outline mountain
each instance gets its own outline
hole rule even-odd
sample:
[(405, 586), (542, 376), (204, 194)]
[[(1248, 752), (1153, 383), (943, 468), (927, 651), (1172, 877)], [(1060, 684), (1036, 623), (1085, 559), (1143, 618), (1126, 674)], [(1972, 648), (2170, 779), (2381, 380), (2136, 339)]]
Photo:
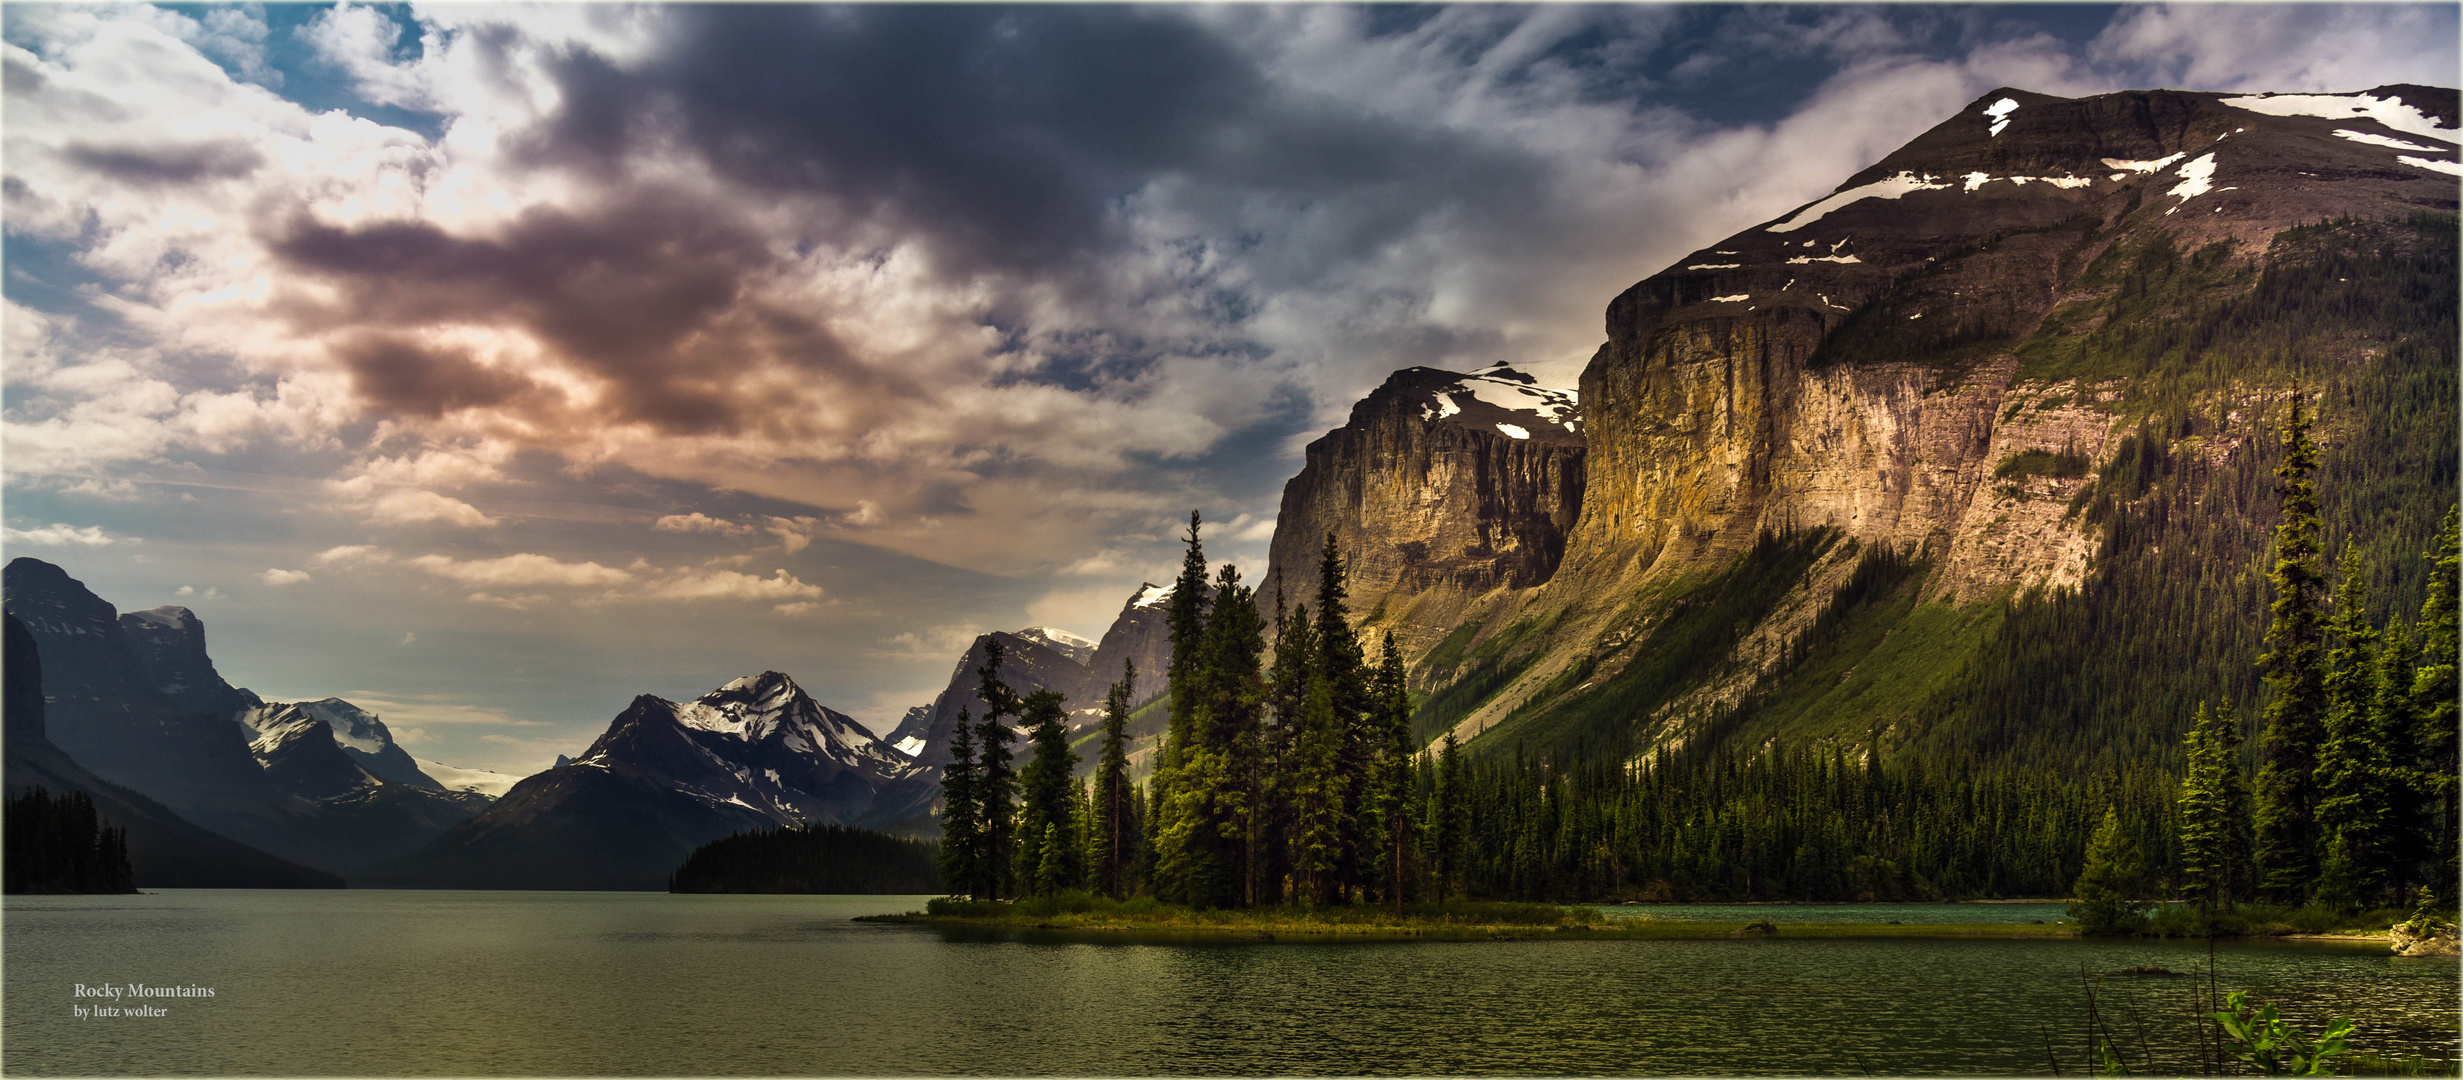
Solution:
[(150, 798), (97, 777), (51, 743), (46, 734), (46, 699), (39, 645), (15, 615), (5, 615), (5, 646), (0, 648), (6, 699), (0, 707), (6, 718), (5, 746), (0, 748), (0, 759), (5, 761), (5, 788), (11, 796), (37, 786), (59, 795), (75, 792), (88, 794), (102, 819), (125, 830), (135, 884), (142, 888), (341, 888), (340, 877), (284, 860), (196, 826)]
[[(257, 716), (270, 716), (272, 712), (291, 710), (329, 729), (336, 744), (354, 763), (376, 777), (414, 787), (443, 790), (447, 787), (426, 772), (395, 742), (379, 717), (345, 700), (332, 697), (288, 705), (262, 703), (237, 717), (244, 730), (261, 726)], [(258, 738), (252, 729), (251, 740)]]
[(788, 677), (775, 671), (736, 680), (685, 704), (639, 695), (580, 758), (520, 781), (478, 816), (453, 827), (419, 850), (370, 870), (370, 882), (414, 887), (591, 889), (663, 889), (669, 875), (694, 848), (710, 840), (750, 829), (814, 823), (928, 830), (938, 774), (892, 749), (845, 715), (820, 705)]
[(1579, 360), (1517, 366), (1501, 363), (1469, 374), (1421, 367), (1400, 370), (1354, 407), (1348, 424), (1307, 446), (1304, 468), (1285, 488), (1259, 601), (1269, 617), (1278, 589), (1288, 607), (1313, 600), (1322, 545), (1330, 532), (1349, 561), (1350, 604), (1384, 622), (1436, 627), (1452, 621), (1468, 601), (1496, 590), (1532, 588), (1552, 578), (1582, 504), (1586, 453), (1578, 389)]
[[(18, 617), (38, 646), (47, 701), (46, 724), (51, 743), (103, 779), (148, 794), (197, 824), (296, 859), (315, 829), (310, 809), (290, 801), (266, 776), (228, 716), (185, 708), (183, 702), (228, 700), (227, 687), (193, 682), (212, 665), (201, 660), (203, 632), (185, 609), (160, 622), (145, 617), (132, 620), (146, 631), (133, 640), (115, 610), (56, 565), (20, 556), (0, 572), (6, 612)], [(167, 695), (156, 681), (158, 673), (177, 689)], [(144, 655), (134, 641), (147, 642)]]
[[(917, 762), (936, 768), (948, 762), (948, 746), (961, 709), (978, 722), (984, 710), (978, 692), (987, 643), (998, 639), (1004, 650), (1003, 680), (1021, 696), (1041, 690), (1055, 690), (1066, 696), (1072, 737), (1080, 737), (1100, 726), (1104, 698), (1131, 663), (1137, 674), (1133, 708), (1143, 708), (1167, 693), (1170, 654), (1167, 606), (1174, 587), (1144, 583), (1126, 602), (1098, 643), (1047, 626), (980, 635), (959, 660), (946, 687), (929, 706), (912, 709), (884, 741), (897, 748), (913, 747)], [(1160, 715), (1148, 715), (1131, 724), (1131, 736), (1144, 754), (1164, 723)], [(1081, 770), (1091, 769), (1092, 754), (1082, 752)]]
[[(2120, 764), (2178, 742), (2173, 726), (2199, 698), (2256, 696), (2245, 629), (2265, 624), (2256, 581), (2271, 519), (2272, 430), (2295, 386), (2323, 404), (2330, 548), (2346, 535), (2371, 547), (2386, 602), (2418, 607), (2420, 551), (2454, 488), (2456, 92), (2401, 85), (2344, 95), (2242, 95), (2148, 91), (2072, 99), (1998, 89), (1806, 206), (1694, 252), (1609, 303), (1605, 340), (1562, 405), (1566, 435), (1486, 412), (1490, 389), (1429, 368), (1400, 371), (1308, 452), (1308, 465), (1286, 487), (1266, 584), (1311, 601), (1318, 550), (1329, 530), (1353, 566), (1353, 612), (1407, 646), (1423, 737), (1453, 730), (1480, 752), (1633, 752), (1706, 737), (1803, 738), (1894, 753), (1946, 748)], [(2113, 693), (2044, 690), (2111, 673)], [(2151, 639), (2129, 621), (2161, 615), (2175, 632)]]
[(987, 644), (997, 640), (1005, 651), (1001, 678), (1020, 696), (1047, 689), (1062, 692), (1073, 712), (1100, 702), (1100, 693), (1090, 698), (1086, 690), (1092, 670), (1088, 663), (1077, 658), (1075, 648), (1062, 649), (1019, 633), (997, 632), (979, 635), (954, 668), (949, 684), (923, 715), (912, 714), (889, 736), (892, 746), (914, 739), (922, 740), (916, 762), (936, 769), (949, 761), (949, 743), (962, 710), (975, 722), (981, 721), (985, 707), (977, 692), (980, 682), (978, 673), (988, 659)]
[(421, 774), (376, 719), (337, 699), (294, 705), (267, 703), (223, 680), (208, 654), (203, 624), (188, 608), (164, 607), (122, 615), (56, 565), (19, 557), (5, 568), (5, 609), (23, 621), (40, 654), (49, 742), (99, 778), (160, 801), (187, 821), (298, 863), (346, 875), (372, 861), (403, 853), (478, 811), (487, 798), (445, 788)]

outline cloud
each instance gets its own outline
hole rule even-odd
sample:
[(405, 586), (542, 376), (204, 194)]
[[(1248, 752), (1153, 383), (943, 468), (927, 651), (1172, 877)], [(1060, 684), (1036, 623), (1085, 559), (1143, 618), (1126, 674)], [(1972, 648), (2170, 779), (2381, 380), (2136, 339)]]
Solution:
[(586, 587), (623, 585), (635, 580), (631, 573), (592, 562), (572, 563), (533, 553), (521, 553), (489, 559), (461, 560), (438, 554), (423, 555), (407, 560), (407, 565), (434, 575), (466, 584), (494, 588), (534, 586), (575, 586)]
[(921, 630), (900, 631), (874, 649), (867, 650), (867, 655), (882, 659), (918, 662), (930, 661), (946, 664), (963, 655), (984, 629), (968, 624), (940, 624)]
[(755, 600), (800, 601), (819, 600), (823, 594), (822, 587), (802, 582), (784, 569), (778, 569), (768, 579), (728, 570), (685, 572), (625, 598), (660, 600)]
[(2456, 82), (2457, 11), (2452, 5), (2366, 4), (2159, 4), (2123, 8), (2091, 45), (2096, 60), (2149, 73), (2151, 84), (2210, 90), (2346, 92), (2397, 83), (2451, 86)]
[(655, 520), (652, 526), (655, 530), (677, 532), (710, 532), (733, 536), (748, 535), (755, 531), (753, 526), (711, 517), (698, 511), (687, 514), (663, 516)]
[(277, 587), (300, 583), (310, 579), (310, 575), (303, 571), (297, 571), (278, 568), (272, 568), (263, 572), (260, 577), (266, 584)]
[(423, 490), (402, 489), (384, 493), (369, 504), (369, 521), (381, 524), (404, 524), (424, 522), (439, 522), (466, 527), (483, 527), (497, 525), (497, 519), (458, 499)]
[(7, 543), (41, 546), (67, 546), (100, 547), (122, 542), (137, 544), (143, 542), (137, 538), (111, 536), (99, 526), (77, 526), (55, 523), (30, 529), (7, 528), (0, 531), (0, 539)]

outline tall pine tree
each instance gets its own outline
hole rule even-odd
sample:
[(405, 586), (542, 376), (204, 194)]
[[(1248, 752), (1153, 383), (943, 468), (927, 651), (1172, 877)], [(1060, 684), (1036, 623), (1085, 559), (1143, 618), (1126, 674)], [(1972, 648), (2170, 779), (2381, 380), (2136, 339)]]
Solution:
[(2277, 469), (2281, 519), (2275, 531), (2275, 565), (2270, 577), (2275, 593), (2266, 641), (2269, 651), (2259, 658), (2259, 667), (2276, 694), (2266, 707), (2257, 792), (2255, 854), (2260, 889), (2270, 899), (2284, 903), (2304, 903), (2311, 889), (2318, 860), (2316, 760), (2326, 711), (2323, 656), (2322, 579), (2317, 501), (2309, 478), (2317, 459), (2304, 392), (2294, 390), (2282, 436), (2282, 462)]
[(1031, 855), (1026, 864), (1033, 893), (1048, 894), (1076, 886), (1084, 875), (1077, 859), (1080, 851), (1073, 818), (1075, 787), (1072, 778), (1079, 756), (1068, 746), (1065, 697), (1046, 688), (1023, 698), (1021, 721), (1028, 729), (1034, 756), (1020, 772), (1020, 834), (1027, 843), (1020, 855)]
[(1377, 758), (1372, 777), (1378, 834), (1380, 891), (1399, 913), (1405, 901), (1418, 854), (1418, 827), (1413, 800), (1415, 747), (1410, 728), (1410, 707), (1404, 666), (1392, 632), (1385, 634), (1374, 683), (1372, 730)]
[(938, 857), (941, 880), (952, 894), (978, 895), (982, 885), (981, 862), (981, 809), (977, 783), (974, 734), (970, 713), (962, 707), (950, 743), (951, 761), (944, 766), (942, 783), (943, 799), (943, 825)]
[(1090, 860), (1092, 888), (1115, 899), (1127, 898), (1133, 887), (1129, 872), (1138, 843), (1129, 811), (1133, 785), (1128, 776), (1126, 728), (1136, 680), (1135, 661), (1125, 661), (1122, 679), (1107, 690), (1102, 740), (1092, 798), (1092, 815), (1095, 856)]
[(2435, 845), (2433, 873), (2427, 875), (2440, 902), (2451, 906), (2457, 901), (2456, 883), (2463, 868), (2457, 857), (2458, 834), (2463, 832), (2463, 814), (2458, 814), (2458, 679), (2458, 590), (2463, 584), (2463, 537), (2459, 537), (2457, 509), (2450, 507), (2427, 557), (2433, 562), (2427, 595), (2415, 633), (2420, 657), (2411, 688), (2411, 713), (2421, 766), (2413, 772), (2415, 796), (2426, 806)]
[(975, 894), (983, 898), (998, 899), (1016, 894), (1015, 800), (1017, 784), (1011, 748), (1017, 735), (1005, 719), (1019, 715), (1022, 703), (1000, 675), (1005, 649), (997, 638), (986, 638), (986, 663), (978, 669), (978, 697), (985, 703), (986, 713), (977, 735), (979, 751), (976, 779), (979, 849), (977, 875), (982, 888)]
[(2379, 634), (2368, 620), (2365, 585), (2366, 567), (2356, 547), (2347, 541), (2332, 613), (2326, 624), (2326, 674), (2322, 684), (2328, 704), (2317, 767), (2317, 816), (2323, 846), (2316, 894), (2320, 903), (2343, 910), (2354, 910), (2385, 899), (2388, 865), (2393, 855), (2390, 832), (2390, 763), (2385, 759), (2383, 732), (2378, 728)]

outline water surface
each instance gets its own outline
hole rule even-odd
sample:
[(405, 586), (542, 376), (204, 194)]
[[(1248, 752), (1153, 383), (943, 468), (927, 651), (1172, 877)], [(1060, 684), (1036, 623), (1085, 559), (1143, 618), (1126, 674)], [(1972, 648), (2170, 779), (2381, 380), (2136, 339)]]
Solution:
[[(2085, 1012), (2080, 973), (2204, 963), (2204, 943), (1990, 940), (1831, 940), (1146, 943), (1041, 940), (848, 921), (853, 915), (918, 908), (924, 897), (670, 896), (666, 894), (176, 890), (131, 897), (9, 897), (5, 904), (5, 1071), (26, 1074), (432, 1075), (1021, 1074), (1095, 1075), (1436, 1074), (1925, 1074), (2045, 1072), (2047, 1039), (2074, 1070)], [(2368, 946), (2274, 944), (2220, 948), (2225, 986), (2249, 987), (2307, 1025), (2328, 1014), (2357, 1018), (2365, 1047), (2453, 1058), (2460, 1001), (2454, 961), (2399, 960)], [(2187, 1042), (2188, 980), (2105, 976), (2102, 1003), (2117, 1027), (2137, 1010), (2165, 1071), (2195, 1071), (2166, 1044)], [(215, 998), (162, 1000), (165, 1017), (73, 1017), (72, 983), (213, 986)], [(1778, 906), (1777, 922), (1914, 921), (1897, 912)], [(1720, 906), (1719, 922), (1761, 916)], [(1921, 905), (1968, 915), (1990, 907)]]

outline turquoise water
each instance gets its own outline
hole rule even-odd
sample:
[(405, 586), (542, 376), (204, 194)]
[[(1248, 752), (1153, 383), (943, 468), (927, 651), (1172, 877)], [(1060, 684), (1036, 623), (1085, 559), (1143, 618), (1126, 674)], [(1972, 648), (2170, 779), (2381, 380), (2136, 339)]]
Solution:
[[(2044, 1073), (2048, 1038), (2075, 1072), (2085, 1010), (2080, 973), (2204, 963), (2204, 943), (1954, 940), (1483, 941), (1163, 944), (1037, 940), (848, 921), (853, 915), (918, 908), (923, 897), (672, 896), (660, 894), (196, 891), (125, 897), (9, 897), (5, 903), (5, 1033), (0, 1068), (12, 1074), (443, 1075), (1865, 1074)], [(2249, 987), (2307, 1025), (2331, 1014), (2356, 1018), (2369, 1049), (2454, 1056), (2459, 1000), (2455, 962), (2392, 959), (2379, 946), (2231, 945), (2217, 951), (2226, 987)], [(2188, 980), (2103, 976), (2104, 1015), (2144, 1019), (2160, 1071), (2187, 1072)], [(212, 986), (214, 998), (162, 1000), (163, 1017), (74, 1017), (73, 983)], [(1797, 908), (1796, 921), (1842, 922), (1851, 908)]]

